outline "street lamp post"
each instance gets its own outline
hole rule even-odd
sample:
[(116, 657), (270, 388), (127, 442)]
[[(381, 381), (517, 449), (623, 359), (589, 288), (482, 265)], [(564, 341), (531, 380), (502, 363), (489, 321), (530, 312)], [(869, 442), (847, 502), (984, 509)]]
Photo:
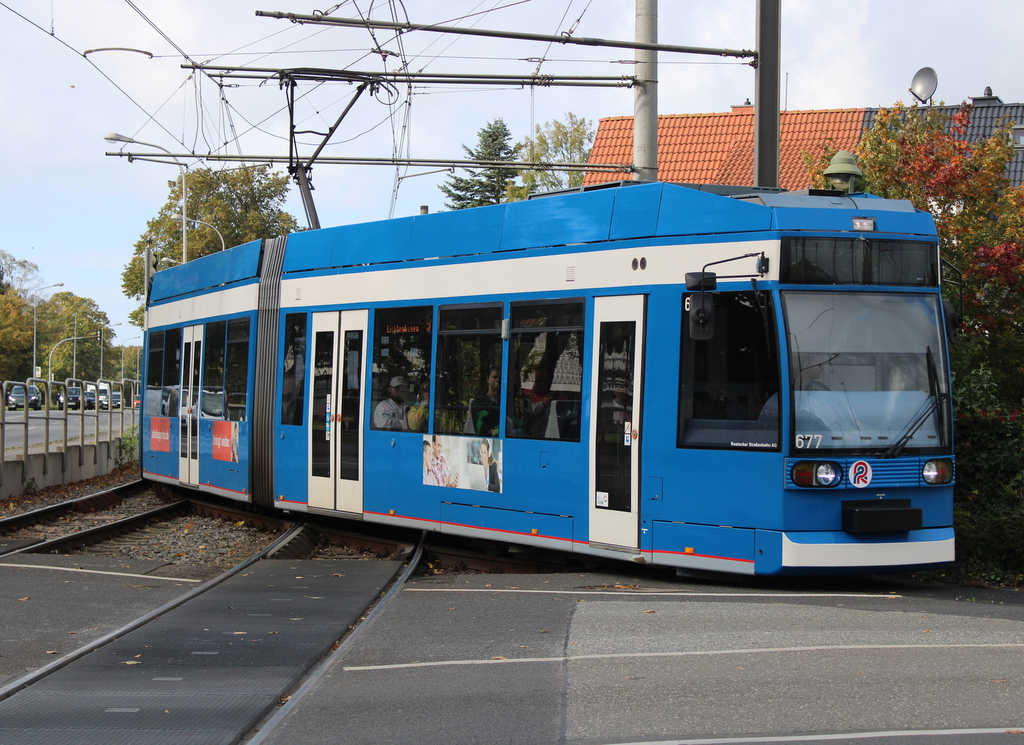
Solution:
[[(209, 227), (211, 229), (217, 234), (221, 244), (221, 251), (225, 250), (226, 246), (223, 236), (216, 227), (209, 223), (195, 218), (188, 218), (188, 221)], [(174, 221), (184, 223), (184, 220), (181, 216), (175, 215), (170, 218)]]
[[(32, 366), (32, 377), (39, 377), (36, 364), (37, 342), (37, 308), (39, 301), (37, 300), (33, 305), (33, 323)], [(60, 282), (53, 285), (37, 288), (31, 291), (32, 292), (60, 287), (64, 287), (64, 283)]]
[(155, 148), (164, 152), (179, 166), (181, 176), (182, 192), (182, 208), (181, 212), (182, 232), (182, 263), (187, 262), (187, 235), (186, 208), (187, 194), (185, 172), (186, 167), (168, 150), (159, 145), (143, 142), (114, 132), (106, 134), (104, 139), (109, 142), (114, 143), (118, 142), (141, 145)]

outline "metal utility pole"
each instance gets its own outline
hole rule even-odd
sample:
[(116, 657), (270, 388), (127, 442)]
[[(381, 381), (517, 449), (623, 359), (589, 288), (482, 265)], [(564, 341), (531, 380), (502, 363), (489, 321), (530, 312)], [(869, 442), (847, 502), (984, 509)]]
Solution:
[(657, 45), (658, 29), (658, 15), (657, 0), (635, 0), (635, 35), (638, 48), (636, 52), (636, 76), (639, 82), (634, 92), (634, 127), (633, 160), (635, 167), (632, 180), (653, 182), (658, 180), (658, 104), (657, 95), (658, 73), (657, 49), (649, 48)]
[(780, 0), (757, 0), (757, 66), (755, 76), (754, 171), (754, 186), (779, 187), (780, 129), (780, 51), (781, 43)]

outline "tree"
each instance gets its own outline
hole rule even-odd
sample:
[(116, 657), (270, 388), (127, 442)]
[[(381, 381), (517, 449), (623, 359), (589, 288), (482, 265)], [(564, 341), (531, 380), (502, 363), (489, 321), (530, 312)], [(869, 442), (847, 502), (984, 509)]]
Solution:
[[(112, 333), (108, 318), (92, 299), (80, 297), (71, 292), (57, 292), (50, 299), (37, 305), (37, 364), (41, 367), (44, 378), (50, 373), (55, 381), (71, 377), (94, 380), (100, 376), (100, 344), (95, 335), (102, 331), (104, 364), (104, 377), (110, 377), (107, 367), (107, 359), (111, 352), (110, 340)], [(31, 316), (29, 326), (31, 335)]]
[(973, 111), (965, 102), (951, 118), (942, 108), (895, 107), (880, 112), (856, 149), (870, 192), (886, 198), (906, 199), (935, 217), (942, 257), (962, 271), (961, 293), (967, 322), (959, 343), (951, 347), (956, 425), (957, 484), (954, 507), (958, 563), (986, 572), (1021, 572), (1024, 556), (1017, 538), (1024, 527), (1024, 477), (1021, 454), (1024, 432), (1020, 408), (1024, 390), (1024, 190), (1010, 185), (1005, 172), (1014, 152), (1009, 122), (999, 127), (987, 139), (973, 143), (964, 139)]
[[(960, 343), (953, 348), (952, 363), (959, 380), (981, 368), (988, 368), (1007, 406), (1016, 407), (1024, 397), (1024, 299), (1020, 272), (1024, 267), (1024, 190), (1010, 185), (1005, 172), (1013, 154), (1010, 121), (1001, 125), (986, 139), (973, 143), (964, 139), (973, 111), (972, 105), (964, 102), (951, 117), (943, 107), (908, 107), (900, 103), (880, 111), (857, 147), (857, 153), (866, 184), (865, 190), (882, 197), (909, 200), (916, 208), (930, 212), (935, 218), (942, 257), (963, 274), (963, 308), (967, 321)], [(804, 155), (814, 187), (825, 187), (822, 173), (835, 149), (831, 143), (824, 143), (818, 152)], [(950, 298), (959, 303), (960, 291), (953, 292)]]
[[(536, 126), (534, 137), (527, 137), (515, 146), (517, 159), (526, 163), (584, 163), (588, 161), (595, 134), (590, 121), (567, 112), (564, 121), (552, 121)], [(510, 185), (506, 193), (509, 200), (520, 200), (535, 192), (552, 191), (580, 186), (583, 181), (584, 171), (531, 170), (520, 172), (521, 185)]]
[[(221, 250), (221, 241), (216, 232), (208, 226), (190, 221), (197, 220), (213, 225), (223, 238), (228, 248), (258, 239), (278, 237), (296, 231), (299, 227), (294, 217), (281, 209), (289, 188), (287, 174), (271, 172), (268, 165), (217, 171), (207, 168), (198, 168), (187, 173), (188, 204), (185, 212), (188, 220), (187, 259), (192, 260)], [(151, 245), (158, 261), (158, 270), (182, 259), (182, 230), (180, 222), (173, 219), (181, 214), (181, 179), (169, 182), (170, 191), (167, 201), (156, 217), (148, 222), (146, 231), (135, 244), (134, 254), (122, 272), (122, 285), (125, 296), (141, 300), (145, 295), (144, 260), (146, 246)], [(142, 327), (143, 313), (140, 308), (129, 315), (132, 323)]]
[(918, 209), (930, 211), (935, 217), (944, 257), (964, 268), (971, 262), (973, 248), (992, 241), (999, 233), (997, 223), (990, 218), (1001, 210), (1000, 202), (1009, 188), (1005, 170), (1013, 154), (1010, 122), (1000, 126), (988, 139), (972, 144), (963, 139), (974, 107), (964, 102), (951, 119), (941, 107), (906, 107), (899, 103), (890, 109), (879, 111), (870, 130), (866, 132), (857, 149), (860, 165), (873, 193), (881, 197), (910, 200)]
[(989, 368), (1005, 402), (1018, 405), (1024, 396), (1024, 340), (1021, 333), (1024, 314), (1019, 274), (1024, 236), (1021, 214), (1024, 198), (1020, 187), (1011, 187), (1005, 172), (1014, 153), (1010, 121), (1000, 125), (987, 140), (971, 143), (963, 139), (973, 112), (972, 104), (963, 103), (951, 118), (939, 107), (922, 108), (899, 105), (880, 112), (858, 147), (861, 165), (874, 193), (882, 197), (907, 199), (920, 209), (930, 211), (935, 218), (942, 256), (963, 273), (964, 312), (968, 320), (962, 342), (953, 353), (954, 370), (960, 378), (982, 367)]
[(17, 259), (6, 251), (0, 250), (0, 294), (12, 291), (27, 299), (29, 291), (25, 288), (38, 285), (38, 266), (30, 261)]
[(17, 293), (11, 292), (0, 293), (0, 380), (24, 380), (27, 376), (23, 374), (31, 367), (31, 349), (32, 339), (31, 308)]
[(439, 187), (447, 198), (445, 205), (449, 210), (497, 204), (505, 201), (507, 188), (517, 175), (515, 169), (494, 165), (503, 161), (514, 161), (515, 151), (510, 143), (511, 134), (503, 120), (499, 118), (490, 122), (478, 132), (478, 143), (475, 149), (462, 145), (469, 159), (485, 164), (480, 168), (465, 168), (472, 175), (468, 178), (450, 175), (447, 182)]

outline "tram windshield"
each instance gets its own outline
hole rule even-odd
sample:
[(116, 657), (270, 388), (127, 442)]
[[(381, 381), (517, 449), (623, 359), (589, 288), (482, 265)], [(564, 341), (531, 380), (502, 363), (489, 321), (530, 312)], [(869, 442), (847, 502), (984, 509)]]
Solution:
[(935, 295), (864, 292), (782, 292), (782, 302), (787, 332), (792, 392), (793, 448), (797, 450), (824, 450), (892, 457), (902, 452), (946, 452), (950, 446), (948, 377), (939, 298)]

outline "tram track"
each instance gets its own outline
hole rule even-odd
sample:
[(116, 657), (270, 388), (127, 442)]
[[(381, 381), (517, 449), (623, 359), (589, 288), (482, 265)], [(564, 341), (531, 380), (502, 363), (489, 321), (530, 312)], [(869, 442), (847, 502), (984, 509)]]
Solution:
[[(0, 556), (14, 554), (60, 554), (77, 553), (161, 560), (173, 565), (190, 564), (204, 580), (257, 552), (297, 523), (294, 515), (213, 498), (197, 498), (196, 493), (155, 485), (140, 480), (0, 519)], [(394, 529), (312, 514), (302, 515), (303, 528), (274, 554), (277, 559), (323, 559), (350, 558), (385, 560), (409, 554), (420, 536), (405, 529)], [(565, 556), (509, 554), (496, 544), (478, 545), (450, 537), (431, 534), (424, 546), (421, 574), (441, 574), (453, 571), (484, 573), (540, 573), (566, 571)], [(175, 571), (169, 567), (159, 572), (164, 576)]]

